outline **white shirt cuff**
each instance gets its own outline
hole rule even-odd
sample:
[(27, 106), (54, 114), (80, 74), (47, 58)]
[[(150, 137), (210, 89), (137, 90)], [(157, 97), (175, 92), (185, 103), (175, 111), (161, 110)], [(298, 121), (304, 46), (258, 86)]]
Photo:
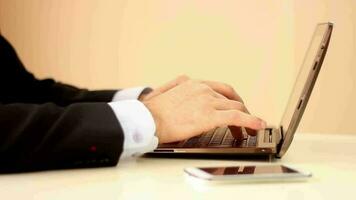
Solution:
[(117, 101), (126, 100), (134, 99), (138, 99), (141, 94), (147, 87), (133, 87), (135, 88), (130, 88), (121, 90), (115, 93), (113, 98), (112, 100), (113, 102)]
[(137, 100), (122, 100), (120, 101), (108, 103), (113, 110), (123, 130), (124, 138), (123, 151), (119, 160), (131, 157), (136, 157), (143, 154), (154, 150), (158, 145), (158, 139), (155, 135), (156, 128), (154, 120), (150, 112), (143, 103)]

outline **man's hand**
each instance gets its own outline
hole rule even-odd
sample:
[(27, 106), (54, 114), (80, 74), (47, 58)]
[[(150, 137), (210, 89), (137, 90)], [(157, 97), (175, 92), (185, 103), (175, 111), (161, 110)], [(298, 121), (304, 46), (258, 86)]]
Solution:
[[(242, 103), (244, 103), (243, 102), (242, 98), (238, 95), (232, 87), (226, 84), (212, 81), (198, 81), (207, 85), (217, 92), (229, 99), (238, 101)], [(161, 94), (185, 82), (191, 80), (188, 76), (184, 75), (180, 75), (182, 76), (179, 76), (175, 79), (167, 83), (162, 86), (155, 89), (151, 92), (147, 94), (140, 96), (139, 100), (144, 101)]]
[[(156, 124), (156, 132), (161, 144), (165, 143), (183, 140), (200, 134), (214, 128), (223, 126), (246, 127), (256, 130), (265, 128), (266, 123), (260, 119), (249, 114), (241, 99), (231, 87), (225, 84), (208, 81), (193, 81), (186, 77), (181, 77), (155, 90), (146, 96), (142, 101), (151, 112)], [(238, 137), (241, 135), (233, 135)]]
[(179, 76), (175, 79), (155, 89), (149, 93), (147, 94), (141, 95), (139, 98), (140, 101), (146, 101), (169, 90), (191, 79), (188, 76), (182, 75), (180, 76)]

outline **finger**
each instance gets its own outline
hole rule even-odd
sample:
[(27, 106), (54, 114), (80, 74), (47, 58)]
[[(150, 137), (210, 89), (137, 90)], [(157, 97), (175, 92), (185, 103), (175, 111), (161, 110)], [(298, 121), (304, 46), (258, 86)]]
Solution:
[(217, 99), (214, 101), (215, 109), (220, 110), (239, 110), (248, 113), (247, 109), (244, 104), (238, 101), (227, 99)]
[(165, 92), (182, 83), (188, 81), (186, 80), (190, 80), (190, 78), (189, 77), (185, 75), (180, 75), (182, 76), (179, 76), (175, 79), (156, 89), (163, 93), (164, 92)]
[(218, 99), (226, 99), (228, 98), (224, 96), (219, 93), (218, 93), (213, 90), (212, 91), (212, 95)]
[(228, 126), (228, 128), (229, 128), (232, 135), (236, 140), (241, 141), (242, 141), (244, 137), (241, 127), (233, 126)]
[(223, 83), (212, 81), (200, 81), (203, 83), (207, 85), (213, 89), (215, 91), (221, 94), (229, 99), (238, 101), (243, 103), (243, 101), (242, 99), (231, 86), (228, 85)]
[[(214, 91), (213, 96), (220, 99), (227, 99), (227, 98), (219, 93), (215, 92)], [(249, 114), (250, 113), (246, 106), (243, 104), (244, 106), (244, 112), (248, 113)], [(240, 103), (242, 103), (241, 101)]]
[[(218, 93), (215, 93), (214, 96), (218, 98), (220, 98), (219, 99), (215, 108), (219, 110), (240, 110), (246, 113), (250, 114), (249, 110), (247, 109), (245, 105), (240, 102), (231, 100), (229, 100), (225, 97)], [(235, 138), (235, 139), (239, 138), (242, 133), (241, 127), (229, 126), (229, 128)], [(254, 136), (257, 135), (257, 131), (253, 129), (247, 128), (245, 128), (246, 131), (248, 135)], [(229, 101), (229, 103), (226, 103), (226, 101)]]
[(167, 83), (162, 86), (155, 89), (146, 96), (147, 99), (155, 96), (165, 92), (169, 90), (186, 81), (190, 80), (190, 78), (189, 77), (185, 75), (180, 75), (182, 76), (179, 76), (175, 79)]
[[(244, 112), (249, 114), (250, 113), (246, 107), (245, 105), (240, 102), (226, 99), (219, 99), (217, 104), (215, 107), (216, 109), (221, 110), (240, 110)], [(242, 133), (241, 127), (231, 126), (229, 126), (230, 129), (235, 139), (238, 139)], [(253, 129), (247, 128), (245, 128), (246, 131), (248, 135), (254, 136), (257, 135), (257, 131)]]
[(245, 127), (250, 128), (256, 130), (264, 129), (266, 126), (266, 122), (265, 122), (257, 117), (251, 115), (238, 110), (221, 110), (216, 113), (217, 120), (220, 126), (230, 126)]
[(248, 135), (255, 136), (257, 135), (257, 131), (253, 129), (247, 128), (245, 128), (246, 131)]

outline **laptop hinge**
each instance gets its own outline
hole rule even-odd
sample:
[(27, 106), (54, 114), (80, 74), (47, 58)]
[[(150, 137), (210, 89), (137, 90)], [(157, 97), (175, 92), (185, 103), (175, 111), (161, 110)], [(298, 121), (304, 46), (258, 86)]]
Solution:
[(280, 130), (279, 131), (280, 135), (280, 139), (278, 144), (277, 145), (277, 153), (279, 153), (283, 143), (284, 139), (284, 133), (283, 126), (280, 126)]

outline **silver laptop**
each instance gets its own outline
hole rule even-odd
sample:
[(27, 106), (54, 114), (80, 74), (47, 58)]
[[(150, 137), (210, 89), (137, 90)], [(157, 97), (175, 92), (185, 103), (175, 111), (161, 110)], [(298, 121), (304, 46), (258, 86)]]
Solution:
[(249, 136), (244, 128), (241, 129), (245, 137), (241, 140), (234, 139), (228, 127), (217, 128), (208, 132), (184, 141), (159, 145), (152, 153), (157, 154), (237, 154), (268, 155), (280, 158), (286, 153), (292, 141), (312, 91), (327, 51), (333, 27), (333, 23), (322, 23), (317, 25), (311, 42), (304, 59), (303, 63), (296, 81), (280, 124), (276, 127), (267, 128), (258, 132), (256, 136)]

